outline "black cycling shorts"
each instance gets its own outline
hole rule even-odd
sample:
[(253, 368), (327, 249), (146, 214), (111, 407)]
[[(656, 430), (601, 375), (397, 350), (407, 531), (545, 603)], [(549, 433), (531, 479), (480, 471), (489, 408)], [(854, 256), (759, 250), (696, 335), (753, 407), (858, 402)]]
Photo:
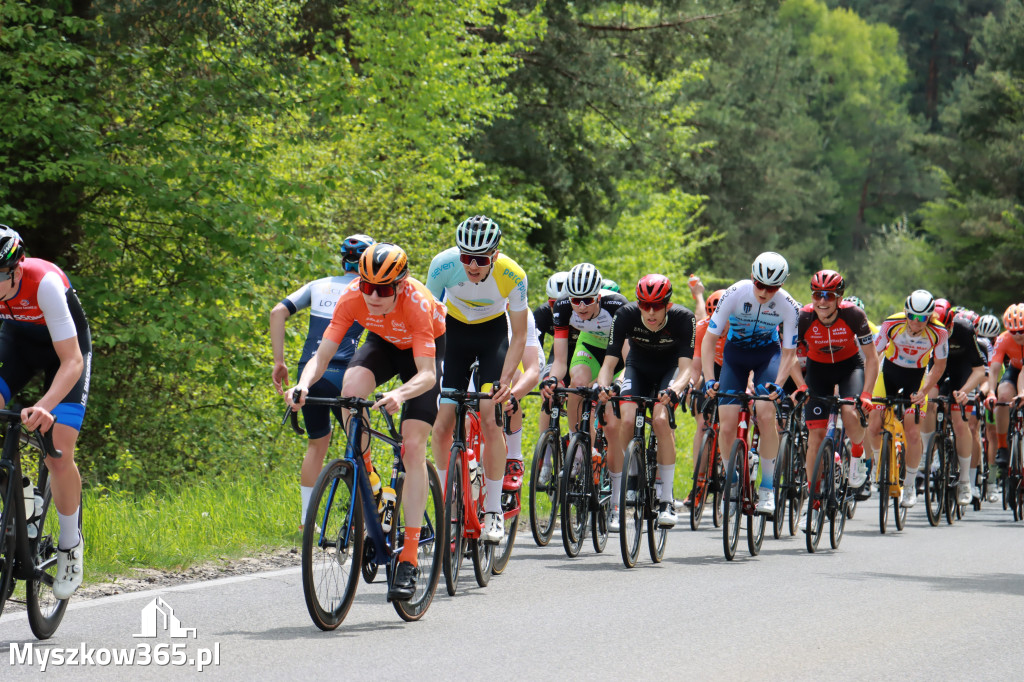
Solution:
[(847, 359), (836, 363), (821, 363), (808, 359), (805, 375), (805, 380), (808, 387), (808, 399), (804, 407), (805, 421), (808, 428), (826, 428), (829, 409), (828, 401), (821, 399), (834, 395), (837, 387), (841, 398), (856, 398), (863, 392), (865, 380), (863, 362), (861, 355), (857, 354)]
[(678, 369), (678, 360), (673, 356), (659, 360), (658, 356), (638, 358), (636, 352), (631, 352), (628, 356), (620, 383), (622, 396), (643, 396), (649, 398), (656, 398), (659, 392), (668, 388)]
[(1014, 388), (1014, 392), (1016, 395), (1016, 387), (1020, 372), (1021, 370), (1011, 365), (1005, 368), (1000, 379), (999, 383), (1010, 383)]
[(494, 319), (479, 323), (469, 324), (461, 322), (450, 316), (446, 317), (446, 327), (447, 347), (444, 352), (444, 372), (442, 385), (443, 389), (467, 390), (469, 383), (470, 366), (476, 361), (480, 361), (475, 384), (478, 390), (487, 383), (496, 383), (500, 378), (509, 344), (507, 323), (504, 314)]
[[(412, 348), (400, 349), (373, 332), (368, 331), (364, 342), (356, 351), (349, 363), (349, 367), (363, 367), (373, 372), (375, 381), (378, 386), (388, 381), (396, 375), (404, 382), (410, 381), (417, 372)], [(405, 402), (402, 407), (401, 418), (403, 422), (408, 419), (419, 420), (432, 425), (437, 414), (442, 366), (442, 358), (445, 352), (446, 335), (443, 334), (435, 339), (435, 384), (430, 390)]]
[(912, 394), (920, 390), (925, 372), (925, 368), (908, 368), (897, 365), (886, 358), (883, 362), (881, 373), (886, 396), (890, 398), (897, 397), (899, 390), (903, 389), (903, 398), (909, 399)]
[(962, 361), (953, 365), (947, 364), (943, 377), (940, 381), (939, 386), (939, 396), (951, 397), (953, 390), (959, 390), (965, 384), (974, 369)]

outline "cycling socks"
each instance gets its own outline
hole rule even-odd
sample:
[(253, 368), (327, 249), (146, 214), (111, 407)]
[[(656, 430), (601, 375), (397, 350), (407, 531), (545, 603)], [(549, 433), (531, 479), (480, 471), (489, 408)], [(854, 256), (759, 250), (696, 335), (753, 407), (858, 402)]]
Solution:
[(421, 529), (419, 527), (411, 528), (406, 526), (405, 530), (402, 550), (399, 556), (399, 562), (409, 562), (414, 566), (418, 566), (417, 552)]
[(445, 493), (446, 489), (447, 471), (447, 467), (442, 471), (439, 467), (437, 471), (439, 478), (440, 484), (440, 488), (442, 492), (442, 497)]
[(484, 502), (485, 513), (502, 513), (501, 500), (501, 496), (504, 478), (503, 477), (493, 480), (485, 477), (485, 484), (486, 494)]
[(521, 449), (522, 437), (522, 427), (518, 430), (510, 434), (506, 434), (507, 454), (507, 459), (522, 461), (523, 457)]
[(622, 472), (615, 473), (610, 471), (610, 477), (612, 489), (612, 506), (617, 506), (621, 492)]
[(851, 456), (854, 458), (861, 458), (864, 452), (864, 448), (863, 443), (851, 443)]
[(81, 536), (79, 530), (79, 520), (81, 508), (80, 505), (72, 515), (65, 515), (57, 511), (59, 520), (60, 532), (58, 543), (58, 549), (65, 551), (69, 550), (75, 547), (79, 544)]
[(761, 478), (760, 487), (765, 488), (773, 488), (773, 481), (775, 466), (775, 459), (768, 459), (762, 457), (760, 462), (761, 468)]
[(1003, 432), (997, 434), (997, 442), (999, 448), (1008, 448), (1008, 444), (1007, 433)]
[(960, 470), (960, 482), (969, 482), (974, 480), (973, 475), (969, 473), (970, 471), (970, 464), (971, 457), (958, 457)]
[(659, 493), (659, 501), (665, 502), (666, 501), (671, 502), (673, 499), (673, 488), (675, 464), (665, 465), (657, 464), (658, 476), (660, 486)]
[(300, 486), (301, 496), (301, 510), (300, 525), (304, 524), (308, 509), (309, 504), (313, 491), (313, 486)]

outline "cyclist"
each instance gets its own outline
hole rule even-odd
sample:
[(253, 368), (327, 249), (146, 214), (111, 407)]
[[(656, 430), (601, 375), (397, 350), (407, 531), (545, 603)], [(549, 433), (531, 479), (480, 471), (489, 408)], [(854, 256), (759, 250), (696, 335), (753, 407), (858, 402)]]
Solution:
[[(329, 368), (331, 361), (352, 325), (358, 323), (367, 329), (365, 342), (354, 353), (344, 377), (341, 396), (366, 398), (381, 384), (398, 375), (404, 384), (383, 394), (373, 407), (383, 407), (390, 414), (401, 412), (402, 456), (405, 472), (402, 506), (406, 519), (422, 519), (427, 502), (428, 480), (426, 457), (426, 442), (436, 415), (440, 388), (441, 364), (445, 348), (445, 306), (436, 300), (423, 284), (409, 276), (407, 255), (401, 247), (390, 243), (375, 243), (364, 251), (359, 262), (359, 280), (351, 283), (341, 294), (313, 362), (307, 363), (296, 385), (285, 393), (285, 399), (294, 410), (302, 407), (309, 392)], [(409, 524), (406, 529), (395, 578), (388, 594), (390, 600), (408, 600), (413, 595), (419, 572), (417, 554), (420, 529)], [(363, 455), (368, 469), (372, 470), (368, 440)]]
[[(465, 390), (468, 386), (470, 366), (479, 360), (477, 382), (483, 392), (493, 384), (494, 398), (480, 402), (480, 414), (492, 414), (492, 403), (502, 404), (508, 400), (514, 375), (523, 357), (528, 331), (527, 276), (519, 265), (498, 250), (501, 234), (498, 224), (485, 216), (474, 216), (463, 221), (456, 229), (456, 246), (440, 253), (431, 262), (427, 286), (434, 295), (447, 304), (447, 347), (444, 359), (443, 389)], [(507, 453), (503, 431), (494, 419), (481, 419), (481, 428), (487, 447), (484, 454), (485, 515), (482, 539), (486, 542), (499, 543), (504, 536), (501, 500)], [(444, 485), (456, 414), (454, 402), (442, 400), (433, 429), (432, 451)]]
[(526, 318), (528, 322), (528, 331), (522, 363), (516, 372), (513, 380), (510, 399), (505, 405), (505, 411), (509, 416), (509, 432), (506, 436), (507, 450), (505, 475), (503, 481), (503, 489), (507, 491), (520, 490), (525, 469), (522, 452), (522, 440), (523, 414), (521, 402), (524, 397), (537, 387), (540, 380), (544, 356), (532, 314)]
[[(1021, 369), (1024, 364), (1024, 304), (1011, 304), (1004, 312), (1002, 319), (1005, 331), (996, 338), (989, 366), (990, 383), (986, 401), (990, 406), (995, 402), (1010, 402), (1016, 396), (1024, 393), (1024, 384), (1021, 380)], [(1009, 424), (1009, 411), (1007, 407), (1001, 406), (994, 408), (997, 434), (997, 447), (996, 462), (998, 466), (1005, 468), (1009, 462), (1009, 450), (1007, 438), (1007, 432)]]
[[(719, 382), (705, 381), (705, 394), (712, 398), (718, 391), (741, 392), (746, 390), (751, 371), (755, 387), (764, 387), (773, 398), (783, 397), (781, 385), (790, 374), (796, 359), (797, 324), (800, 306), (781, 286), (789, 275), (788, 263), (780, 254), (766, 251), (757, 257), (752, 265), (750, 280), (741, 280), (727, 289), (712, 316), (702, 343), (701, 353), (704, 377), (711, 377), (714, 371), (713, 362), (715, 346), (729, 324)], [(762, 476), (756, 509), (759, 514), (774, 515), (773, 475), (779, 444), (774, 404), (761, 402), (756, 412), (758, 426)], [(740, 407), (736, 398), (722, 397), (719, 402), (720, 431), (719, 438), (720, 452), (727, 457), (736, 437)]]
[[(301, 309), (311, 308), (308, 330), (298, 365), (298, 375), (302, 374), (305, 366), (316, 352), (324, 331), (330, 322), (337, 300), (345, 289), (357, 277), (360, 255), (376, 241), (365, 235), (357, 234), (345, 238), (341, 247), (344, 274), (318, 279), (308, 283), (274, 306), (270, 313), (270, 332), (273, 355), (272, 379), (279, 395), (283, 394), (289, 375), (284, 359), (285, 324), (287, 319)], [(331, 438), (331, 422), (330, 407), (306, 405), (302, 410), (308, 437), (308, 442), (300, 473), (301, 511), (299, 528), (302, 529), (313, 487), (320, 472)], [(322, 378), (310, 388), (310, 395), (318, 397), (334, 397), (340, 394), (345, 371), (357, 345), (363, 329), (359, 324), (353, 324), (344, 337)]]
[[(945, 371), (939, 379), (940, 388), (933, 391), (933, 395), (951, 396), (959, 404), (965, 405), (969, 395), (985, 378), (985, 361), (977, 340), (973, 324), (961, 315), (957, 315), (948, 300), (941, 298), (935, 301), (935, 314), (948, 332), (948, 353)], [(972, 485), (973, 480), (970, 470), (973, 440), (969, 424), (958, 417), (951, 419), (955, 437), (960, 476), (957, 491), (958, 503), (962, 505), (970, 504), (973, 496)], [(922, 431), (922, 442), (927, 445), (934, 432), (936, 420), (934, 410), (929, 410), (924, 420), (927, 431)]]
[[(688, 385), (695, 338), (695, 316), (686, 306), (672, 304), (672, 286), (669, 278), (659, 274), (649, 274), (640, 279), (636, 288), (637, 301), (620, 308), (615, 317), (611, 337), (597, 380), (598, 386), (607, 387), (612, 382), (616, 367), (622, 358), (624, 342), (628, 341), (630, 346), (618, 392), (624, 396), (658, 397), (661, 403), (655, 406), (652, 415), (652, 426), (658, 442), (659, 527), (672, 528), (677, 520), (673, 496), (673, 487), (676, 458), (674, 435), (668, 421), (668, 410), (674, 409)], [(619, 531), (618, 501), (623, 471), (621, 454), (614, 465), (609, 464), (613, 505), (609, 521), (609, 530)], [(625, 402), (622, 406), (622, 424), (633, 424), (638, 407), (635, 403)], [(604, 388), (600, 397), (606, 401), (610, 390)]]
[[(569, 275), (568, 271), (554, 273), (546, 283), (547, 303), (539, 306), (533, 311), (533, 317), (541, 346), (545, 336), (550, 335), (553, 339), (555, 333), (553, 315), (554, 306), (557, 301), (569, 297), (565, 286)], [(550, 457), (545, 452), (545, 460), (542, 464), (537, 483), (542, 486), (547, 485), (550, 479), (551, 469)], [(568, 354), (571, 358), (574, 354), (580, 331), (570, 326), (568, 340)], [(538, 433), (542, 433), (547, 430), (550, 418), (548, 413), (541, 411), (538, 420)], [(554, 344), (541, 373), (541, 378), (545, 379), (549, 376), (554, 357)], [(567, 369), (560, 379), (563, 385), (567, 384), (571, 381)]]
[[(808, 444), (805, 463), (808, 481), (812, 481), (814, 461), (825, 435), (829, 409), (826, 398), (836, 393), (843, 398), (860, 397), (865, 414), (871, 410), (871, 392), (863, 390), (865, 386), (874, 386), (878, 372), (878, 358), (872, 347), (874, 339), (863, 311), (854, 304), (841, 301), (845, 288), (845, 280), (837, 271), (827, 269), (817, 272), (811, 279), (811, 302), (801, 310), (798, 325), (798, 343), (806, 350), (807, 362), (804, 382), (809, 396), (804, 408), (805, 422), (808, 429)], [(852, 488), (860, 489), (866, 481), (866, 468), (863, 456), (865, 431), (855, 408), (843, 405), (842, 419), (851, 443), (851, 465), (848, 479)]]
[[(581, 263), (571, 268), (567, 282), (568, 298), (556, 302), (554, 310), (555, 337), (553, 344), (553, 360), (550, 378), (541, 389), (545, 399), (552, 399), (554, 380), (563, 376), (567, 365), (571, 387), (578, 388), (592, 386), (605, 360), (614, 317), (628, 302), (624, 296), (601, 288), (603, 280), (597, 268), (589, 263)], [(612, 472), (621, 471), (624, 438), (619, 420), (609, 413), (605, 430), (607, 436), (609, 468)], [(574, 427), (581, 412), (582, 398), (577, 395), (570, 395), (566, 405)], [(569, 363), (568, 342), (572, 329), (580, 331), (575, 350)]]
[(53, 446), (62, 452), (62, 457), (45, 459), (60, 527), (57, 558), (57, 574), (52, 585), (53, 595), (59, 599), (68, 599), (82, 585), (84, 540), (80, 532), (82, 480), (74, 459), (74, 452), (85, 414), (90, 380), (92, 351), (90, 328), (76, 293), (67, 276), (57, 265), (41, 259), (27, 258), (25, 245), (18, 232), (5, 225), (0, 226), (0, 317), (4, 321), (0, 330), (0, 408), (6, 407), (34, 376), (41, 373), (45, 378), (44, 393), (35, 404), (22, 410), (21, 417), (25, 429), (52, 432)]
[(688, 279), (688, 285), (691, 293), (691, 297), (694, 302), (694, 312), (696, 321), (699, 322), (706, 318), (706, 301), (704, 297), (705, 287), (699, 276), (695, 274), (691, 274)]
[[(1001, 333), (1001, 324), (998, 317), (990, 314), (981, 315), (976, 324), (979, 344), (985, 357), (986, 379), (979, 388), (979, 394), (987, 396), (994, 380), (989, 373), (989, 367), (994, 350), (994, 339)], [(986, 431), (988, 449), (983, 455), (989, 463), (989, 480), (987, 500), (991, 504), (999, 500), (997, 488), (998, 470), (995, 460), (996, 455), (997, 433), (993, 412), (987, 405), (983, 410), (979, 410), (978, 420), (984, 422), (983, 427)]]
[[(916, 290), (907, 297), (903, 313), (894, 314), (884, 321), (875, 340), (875, 348), (883, 359), (880, 373), (872, 394), (877, 397), (896, 397), (901, 388), (914, 405), (924, 407), (928, 393), (938, 382), (946, 367), (948, 351), (948, 332), (935, 315), (935, 300), (927, 290)], [(906, 476), (900, 505), (909, 509), (916, 504), (917, 494), (914, 482), (919, 469), (923, 446), (920, 427), (913, 415), (913, 410), (906, 410), (903, 421), (907, 445), (906, 454)], [(883, 409), (874, 409), (869, 417), (869, 428), (875, 451), (880, 448)], [(925, 382), (926, 365), (934, 354), (932, 369)]]
[(601, 289), (604, 290), (609, 291), (613, 293), (621, 293), (621, 288), (617, 282), (611, 279), (603, 278)]

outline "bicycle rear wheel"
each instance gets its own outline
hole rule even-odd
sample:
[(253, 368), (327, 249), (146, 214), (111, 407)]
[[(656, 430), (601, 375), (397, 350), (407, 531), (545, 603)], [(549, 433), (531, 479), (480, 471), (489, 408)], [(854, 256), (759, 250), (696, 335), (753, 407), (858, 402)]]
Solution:
[[(546, 431), (541, 434), (534, 451), (529, 488), (529, 502), (531, 531), (537, 545), (542, 547), (548, 544), (553, 534), (559, 510), (559, 490), (561, 467), (561, 449), (552, 431)], [(540, 476), (545, 460), (550, 464), (547, 481), (540, 483)]]
[(957, 496), (957, 486), (960, 476), (955, 447), (952, 438), (944, 439), (946, 458), (945, 475), (943, 481), (946, 490), (945, 511), (946, 520), (948, 525), (953, 525), (957, 519), (962, 517), (962, 509)]
[(350, 461), (336, 459), (329, 463), (320, 474), (314, 487), (305, 521), (303, 534), (302, 567), (303, 591), (308, 611), (315, 625), (322, 630), (333, 630), (343, 621), (353, 601), (359, 580), (364, 540), (363, 513), (359, 490), (355, 483), (355, 473)]
[[(444, 541), (444, 507), (440, 481), (434, 466), (428, 461), (427, 466), (427, 501), (423, 516), (420, 520), (420, 532), (417, 554), (417, 563), (420, 568), (420, 575), (413, 595), (408, 601), (393, 601), (392, 603), (399, 616), (406, 621), (418, 621), (429, 607), (436, 591), (442, 569)], [(407, 477), (403, 475), (398, 481), (396, 519), (392, 534), (392, 546), (397, 549), (392, 566), (397, 569), (398, 558), (396, 537), (404, 537), (405, 528), (409, 526), (411, 521), (405, 517), (402, 502), (402, 495)]]
[(442, 567), (448, 596), (452, 596), (456, 594), (462, 563), (466, 553), (467, 540), (464, 536), (465, 526), (465, 503), (461, 470), (462, 450), (453, 450), (450, 457), (444, 500)]
[(475, 577), (479, 586), (484, 588), (488, 585), (492, 570), (495, 546), (494, 544), (486, 542), (479, 538), (469, 539), (469, 550), (472, 557)]
[(712, 489), (714, 490), (711, 501), (712, 505), (712, 518), (714, 527), (719, 528), (722, 524), (722, 502), (725, 485), (725, 467), (717, 447), (717, 441), (716, 444), (712, 467)]
[(608, 523), (608, 516), (611, 505), (611, 486), (610, 475), (607, 466), (603, 466), (600, 471), (599, 480), (594, 493), (597, 509), (591, 512), (591, 534), (593, 546), (596, 553), (602, 553), (606, 547), (609, 536)]
[(628, 568), (634, 567), (637, 561), (642, 533), (645, 509), (647, 504), (647, 485), (645, 479), (642, 442), (634, 438), (628, 445), (623, 462), (623, 477), (620, 492), (620, 548), (624, 565)]
[(945, 505), (946, 477), (944, 469), (945, 455), (942, 445), (941, 432), (932, 435), (927, 445), (924, 463), (924, 495), (926, 512), (929, 523), (934, 527), (938, 525)]
[(828, 510), (828, 496), (832, 478), (831, 468), (834, 461), (833, 449), (834, 445), (832, 439), (826, 438), (819, 448), (815, 462), (812, 477), (809, 483), (809, 492), (805, 540), (807, 551), (812, 554), (817, 551), (823, 531), (825, 518)]
[(789, 432), (784, 432), (781, 436), (774, 473), (774, 481), (773, 485), (775, 506), (775, 511), (772, 518), (773, 536), (776, 540), (781, 537), (786, 515), (787, 502), (789, 495), (789, 490), (792, 485), (790, 464), (792, 457), (792, 440)]
[[(879, 504), (879, 524), (881, 533), (886, 534), (890, 501), (890, 471), (891, 449), (893, 445), (891, 434), (887, 431), (883, 433), (881, 448), (878, 454), (879, 471), (877, 477)], [(898, 506), (900, 499), (896, 497)]]
[(791, 461), (792, 473), (791, 479), (793, 483), (788, 492), (788, 502), (789, 512), (788, 521), (789, 533), (791, 537), (795, 535), (798, 529), (800, 516), (804, 505), (807, 501), (806, 473), (802, 456), (797, 463), (795, 458)]
[(572, 558), (578, 556), (585, 538), (589, 509), (589, 480), (592, 475), (589, 443), (583, 438), (576, 434), (570, 441), (562, 474), (562, 486), (563, 496), (560, 515), (563, 546), (567, 555)]
[(692, 504), (690, 508), (690, 526), (695, 532), (699, 527), (705, 508), (712, 478), (712, 472), (714, 437), (714, 433), (710, 431), (704, 435), (701, 448), (698, 454), (698, 459), (694, 466), (692, 493)]
[(517, 534), (520, 511), (520, 491), (502, 491), (502, 499), (503, 519), (505, 530), (504, 538), (495, 546), (492, 568), (492, 575), (500, 575), (508, 565)]
[(849, 494), (848, 483), (848, 474), (850, 466), (850, 455), (847, 443), (843, 442), (841, 446), (841, 466), (836, 467), (833, 460), (833, 487), (836, 500), (839, 504), (830, 517), (830, 544), (833, 549), (838, 549), (842, 539), (848, 514), (848, 506), (854, 503), (854, 497)]
[[(41, 640), (48, 639), (54, 634), (62, 619), (70, 599), (57, 599), (52, 590), (53, 581), (57, 574), (57, 539), (59, 535), (59, 522), (55, 511), (51, 514), (53, 506), (50, 486), (48, 481), (43, 496), (43, 510), (41, 516), (32, 524), (41, 530), (33, 547), (33, 558), (36, 568), (45, 571), (42, 579), (26, 581), (26, 604), (30, 627), (34, 635)], [(78, 514), (80, 531), (82, 514)]]
[(726, 559), (731, 561), (735, 558), (741, 526), (742, 510), (741, 482), (738, 466), (746, 466), (746, 454), (743, 441), (737, 438), (732, 447), (726, 472), (723, 499), (723, 548)]
[(0, 469), (0, 518), (4, 519), (3, 525), (0, 529), (0, 614), (2, 614), (5, 604), (13, 589), (13, 570), (16, 542), (16, 532), (13, 505), (9, 506), (5, 504), (5, 500), (13, 500), (13, 493), (10, 478), (7, 474), (6, 470)]

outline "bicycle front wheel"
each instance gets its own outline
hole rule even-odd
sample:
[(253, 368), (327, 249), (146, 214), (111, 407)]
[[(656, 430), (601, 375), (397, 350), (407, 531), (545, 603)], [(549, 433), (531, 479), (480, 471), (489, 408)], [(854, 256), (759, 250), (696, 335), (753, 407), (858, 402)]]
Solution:
[(479, 586), (484, 588), (488, 585), (492, 570), (495, 545), (491, 543), (485, 542), (481, 538), (469, 539), (469, 549), (472, 557), (475, 577)]
[[(531, 530), (536, 544), (542, 547), (548, 544), (553, 534), (559, 510), (559, 487), (561, 467), (560, 447), (557, 439), (552, 431), (545, 431), (541, 435), (535, 448), (531, 469), (529, 489), (529, 502)], [(546, 474), (546, 479), (542, 479), (542, 473)]]
[(712, 481), (713, 448), (715, 444), (714, 433), (710, 431), (704, 435), (701, 448), (698, 454), (698, 458), (694, 468), (692, 491), (692, 504), (690, 508), (690, 526), (695, 532), (699, 527), (703, 515)]
[(737, 438), (732, 447), (726, 472), (723, 499), (723, 546), (726, 559), (732, 561), (735, 557), (740, 533), (742, 513), (742, 496), (741, 491), (742, 483), (738, 466), (746, 466), (746, 453), (743, 441)]
[(809, 485), (809, 490), (805, 540), (807, 551), (812, 554), (817, 551), (823, 531), (824, 523), (828, 508), (828, 498), (830, 482), (832, 477), (831, 466), (834, 460), (833, 449), (834, 445), (832, 439), (826, 438), (819, 447)]
[(945, 507), (946, 520), (948, 525), (953, 525), (958, 518), (962, 518), (962, 509), (957, 496), (957, 484), (960, 478), (959, 465), (956, 455), (955, 445), (952, 438), (943, 438), (944, 449), (947, 454), (944, 470), (944, 483), (946, 492)]
[(781, 436), (774, 473), (773, 491), (775, 504), (775, 511), (772, 519), (773, 525), (773, 536), (776, 540), (781, 537), (786, 515), (787, 502), (792, 484), (790, 463), (792, 458), (792, 441), (789, 432), (784, 432)]
[[(427, 500), (423, 515), (419, 520), (420, 532), (417, 551), (417, 564), (421, 571), (412, 597), (406, 601), (391, 601), (400, 618), (406, 621), (415, 621), (420, 619), (429, 607), (435, 594), (442, 570), (444, 541), (444, 506), (439, 477), (432, 463), (427, 462)], [(396, 519), (395, 524), (391, 532), (395, 555), (392, 561), (393, 568), (397, 569), (399, 544), (404, 545), (405, 529), (416, 524), (413, 520), (406, 518), (402, 502), (406, 476), (401, 476), (398, 481)], [(396, 540), (403, 538), (401, 544)]]
[(850, 515), (848, 509), (853, 502), (853, 496), (849, 494), (848, 484), (850, 465), (850, 458), (849, 446), (845, 441), (839, 444), (841, 455), (841, 466), (837, 466), (833, 461), (833, 488), (837, 506), (829, 518), (830, 526), (830, 544), (833, 549), (838, 549), (842, 539), (847, 519)]
[(595, 508), (591, 513), (591, 534), (593, 546), (596, 553), (602, 553), (606, 547), (609, 536), (608, 521), (608, 516), (612, 502), (611, 497), (611, 488), (610, 473), (606, 465), (601, 467), (597, 484), (593, 493), (596, 503)]
[(943, 448), (941, 433), (937, 433), (932, 435), (927, 446), (924, 464), (924, 498), (927, 517), (931, 526), (938, 526), (945, 504), (946, 483), (945, 464), (945, 453)]
[[(26, 581), (26, 603), (30, 627), (34, 635), (41, 640), (48, 639), (54, 634), (62, 619), (70, 599), (57, 599), (52, 592), (53, 581), (57, 575), (57, 539), (59, 535), (59, 524), (56, 513), (50, 514), (53, 504), (49, 482), (47, 482), (43, 497), (43, 514), (32, 524), (41, 529), (34, 547), (33, 555), (35, 566), (45, 572), (41, 578)], [(78, 514), (80, 531), (82, 514)]]
[(464, 536), (465, 524), (465, 503), (461, 468), (462, 450), (453, 450), (450, 459), (444, 501), (442, 566), (448, 595), (452, 597), (456, 594), (462, 562), (466, 553), (467, 540)]
[(502, 491), (502, 510), (505, 533), (503, 539), (499, 542), (494, 551), (494, 557), (492, 565), (492, 575), (500, 575), (508, 565), (517, 535), (518, 529), (520, 502), (520, 491)]
[[(890, 467), (892, 456), (891, 449), (894, 447), (891, 434), (887, 431), (883, 434), (881, 448), (878, 455), (879, 470), (877, 477), (879, 504), (879, 527), (882, 534), (886, 533), (891, 496), (890, 491), (890, 482), (891, 478)], [(900, 498), (896, 498), (898, 506)]]
[(624, 458), (622, 483), (620, 491), (620, 547), (624, 565), (628, 568), (634, 567), (637, 562), (642, 534), (644, 514), (647, 504), (647, 485), (645, 480), (642, 442), (635, 438), (629, 442)]
[(329, 463), (320, 474), (314, 487), (304, 525), (302, 556), (302, 582), (307, 609), (315, 625), (322, 630), (333, 630), (343, 621), (353, 601), (358, 584), (364, 543), (363, 510), (352, 464), (346, 460), (336, 459)]
[[(895, 465), (889, 470), (894, 479), (899, 481), (902, 487), (909, 485), (914, 486), (916, 481), (906, 481), (906, 467), (904, 446), (900, 445), (894, 444), (895, 460)], [(900, 497), (893, 497), (894, 515), (894, 521), (897, 530), (902, 531), (905, 525), (905, 521), (907, 513), (907, 507), (902, 506)]]
[(589, 514), (589, 492), (588, 479), (592, 476), (591, 467), (590, 447), (584, 438), (576, 434), (570, 441), (565, 462), (563, 466), (562, 481), (561, 527), (563, 544), (567, 556), (573, 558), (579, 555), (586, 533), (586, 526)]

